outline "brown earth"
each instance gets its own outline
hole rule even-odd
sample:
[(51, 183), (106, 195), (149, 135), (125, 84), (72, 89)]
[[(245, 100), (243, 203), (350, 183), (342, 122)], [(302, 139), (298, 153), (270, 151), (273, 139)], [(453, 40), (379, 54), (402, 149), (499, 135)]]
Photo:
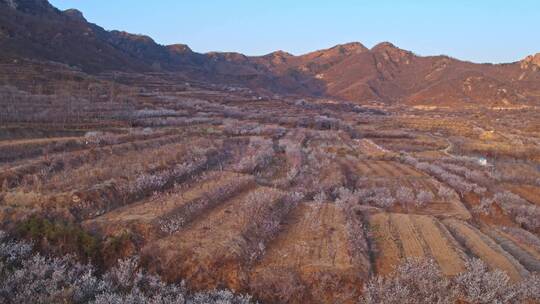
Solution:
[[(169, 281), (184, 281), (191, 289), (228, 288), (252, 294), (263, 302), (315, 303), (356, 302), (365, 282), (377, 275), (388, 275), (406, 258), (431, 257), (446, 275), (453, 276), (465, 269), (467, 259), (480, 258), (491, 268), (504, 270), (514, 281), (537, 270), (540, 262), (540, 225), (538, 215), (540, 116), (537, 106), (540, 89), (536, 57), (505, 65), (474, 64), (445, 57), (420, 57), (385, 42), (369, 50), (357, 42), (298, 56), (278, 52), (257, 58), (225, 53), (197, 54), (184, 45), (157, 46), (150, 38), (105, 30), (87, 23), (77, 11), (60, 12), (41, 0), (18, 0), (16, 10), (0, 0), (0, 177), (0, 228), (20, 232), (20, 227), (35, 217), (73, 225), (100, 244), (86, 255), (100, 258), (103, 268), (113, 265), (117, 259), (139, 254), (144, 266)], [(493, 204), (490, 199), (506, 190), (516, 195)], [(37, 242), (48, 244), (46, 232)]]
[(155, 43), (150, 37), (115, 31), (106, 31), (101, 27), (87, 22), (81, 13), (75, 10), (59, 11), (46, 1), (38, 0), (23, 1), (17, 0), (20, 4), (13, 9), (7, 1), (1, 1), (0, 23), (2, 44), (0, 48), (3, 60), (27, 58), (53, 61), (78, 67), (90, 73), (118, 70), (142, 72), (163, 71), (177, 73), (183, 80), (210, 81), (246, 86), (265, 92), (291, 93), (315, 96), (327, 96), (359, 102), (381, 102), (414, 106), (420, 109), (454, 107), (487, 107), (497, 109), (520, 109), (538, 106), (540, 89), (539, 80), (538, 55), (528, 57), (520, 62), (496, 65), (471, 63), (444, 56), (421, 57), (386, 42), (377, 45), (370, 49), (357, 42), (340, 45), (331, 48), (297, 56), (280, 51), (263, 56), (251, 57), (236, 53), (196, 53), (183, 44), (164, 46)]

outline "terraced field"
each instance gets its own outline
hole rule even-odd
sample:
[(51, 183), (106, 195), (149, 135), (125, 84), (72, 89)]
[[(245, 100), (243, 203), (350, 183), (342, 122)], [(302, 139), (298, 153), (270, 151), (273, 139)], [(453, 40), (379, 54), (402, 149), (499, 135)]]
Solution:
[(445, 274), (450, 275), (458, 274), (464, 270), (464, 253), (445, 227), (436, 219), (430, 216), (418, 215), (412, 215), (392, 213), (377, 213), (370, 218), (370, 229), (374, 230), (376, 249), (377, 247), (376, 269), (379, 274), (387, 274), (393, 270), (397, 265), (405, 259), (429, 257), (433, 257)]
[(475, 228), (466, 223), (454, 220), (447, 220), (446, 223), (447, 227), (452, 231), (452, 233), (469, 252), (483, 260), (491, 267), (503, 270), (509, 275), (512, 280), (519, 280), (521, 276), (526, 274), (527, 270), (510, 254), (497, 244), (497, 243)]
[(324, 203), (306, 202), (298, 206), (285, 221), (282, 233), (272, 242), (266, 254), (255, 266), (250, 276), (250, 284), (253, 289), (264, 291), (263, 297), (269, 301), (288, 302), (294, 301), (323, 302), (339, 301), (344, 302), (353, 302), (358, 295), (357, 287), (369, 274), (369, 270), (365, 268), (353, 253), (354, 247), (350, 242), (351, 234), (346, 228), (347, 220), (342, 210), (333, 203)]
[[(62, 248), (84, 247), (83, 254), (97, 249), (102, 267), (111, 267), (119, 259), (136, 255), (141, 257), (141, 265), (171, 282), (185, 281), (188, 287), (196, 290), (227, 288), (252, 294), (264, 303), (356, 303), (366, 282), (378, 275), (388, 275), (409, 258), (432, 258), (446, 276), (454, 276), (464, 271), (470, 258), (479, 258), (492, 269), (502, 269), (514, 282), (540, 269), (537, 163), (530, 159), (491, 158), (459, 150), (460, 137), (477, 138), (473, 127), (457, 117), (436, 123), (423, 112), (403, 113), (401, 109), (376, 110), (345, 104), (341, 106), (319, 99), (310, 99), (308, 106), (291, 98), (264, 98), (248, 91), (233, 94), (228, 90), (195, 84), (188, 89), (175, 90), (174, 84), (160, 84), (155, 75), (151, 82), (133, 79), (131, 85), (136, 88), (147, 87), (145, 92), (130, 102), (130, 115), (118, 116), (121, 106), (104, 108), (99, 120), (92, 114), (78, 113), (83, 118), (80, 124), (72, 121), (39, 129), (36, 124), (19, 122), (0, 127), (0, 212), (3, 228), (20, 233), (29, 238), (39, 236), (37, 242), (47, 250), (51, 236), (35, 227), (23, 233), (21, 229), (37, 218), (56, 223), (67, 223), (80, 229), (82, 244), (62, 244)], [(93, 239), (92, 247), (82, 241)], [(150, 87), (161, 91), (148, 94)]]

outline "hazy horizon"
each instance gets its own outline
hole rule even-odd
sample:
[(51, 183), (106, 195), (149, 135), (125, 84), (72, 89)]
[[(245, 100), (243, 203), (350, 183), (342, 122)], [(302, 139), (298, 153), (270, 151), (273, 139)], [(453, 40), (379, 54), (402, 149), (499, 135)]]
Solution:
[(64, 0), (50, 0), (52, 4), (61, 9), (76, 8), (83, 12), (88, 21), (95, 23), (109, 30), (122, 30), (133, 33), (148, 35), (161, 44), (187, 44), (196, 52), (222, 51), (242, 53), (248, 55), (262, 55), (281, 50), (297, 55), (349, 42), (359, 42), (370, 48), (380, 42), (387, 41), (423, 56), (446, 55), (463, 60), (481, 63), (502, 63), (519, 61), (528, 55), (540, 52), (540, 40), (531, 38), (530, 29), (540, 28), (540, 20), (534, 7), (539, 5), (530, 0), (511, 3), (504, 1), (476, 1), (472, 3), (463, 0), (444, 3), (419, 0), (397, 3), (393, 1), (380, 1), (374, 4), (363, 1), (343, 1), (338, 5), (321, 1), (296, 1), (292, 4), (285, 1), (264, 1), (253, 3), (245, 0), (225, 3), (181, 3), (171, 0), (163, 0), (155, 3), (138, 1), (117, 0), (111, 3), (103, 0), (86, 1)]

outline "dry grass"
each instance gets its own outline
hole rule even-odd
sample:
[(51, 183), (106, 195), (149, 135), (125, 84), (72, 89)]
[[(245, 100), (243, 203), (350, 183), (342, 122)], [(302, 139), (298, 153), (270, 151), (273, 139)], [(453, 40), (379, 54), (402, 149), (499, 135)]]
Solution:
[(399, 239), (399, 243), (402, 250), (402, 258), (421, 258), (425, 257), (426, 253), (423, 247), (423, 242), (411, 219), (408, 215), (404, 214), (390, 214), (390, 218), (392, 225), (396, 232)]
[[(182, 278), (186, 279), (190, 283), (195, 283), (209, 287), (216, 287), (220, 284), (225, 283), (232, 288), (237, 289), (245, 284), (245, 275), (242, 270), (260, 247), (259, 243), (264, 245), (264, 235), (258, 235), (259, 239), (245, 238), (252, 232), (256, 230), (258, 224), (262, 224), (264, 217), (270, 216), (272, 212), (277, 212), (273, 208), (279, 209), (283, 198), (283, 193), (270, 188), (258, 187), (254, 189), (237, 196), (207, 213), (199, 217), (184, 229), (172, 235), (149, 244), (144, 251), (154, 267), (158, 267), (165, 277), (171, 280)], [(252, 201), (255, 196), (258, 200)]]
[(377, 254), (375, 262), (376, 274), (383, 275), (391, 273), (400, 262), (401, 255), (400, 250), (396, 242), (397, 240), (394, 236), (391, 230), (391, 225), (389, 213), (378, 213), (370, 217), (370, 229), (374, 237)]
[(475, 256), (483, 260), (491, 267), (495, 269), (500, 269), (506, 272), (513, 281), (517, 281), (521, 278), (524, 271), (519, 263), (515, 260), (499, 246), (478, 230), (469, 225), (464, 222), (455, 220), (444, 220), (445, 224), (460, 243)]
[(434, 257), (442, 271), (445, 275), (455, 275), (465, 270), (465, 265), (460, 256), (459, 251), (445, 235), (440, 229), (442, 229), (436, 223), (437, 220), (431, 217), (423, 216), (410, 216), (417, 230), (420, 231), (425, 242), (429, 249), (429, 253)]
[[(239, 191), (253, 183), (253, 179), (247, 176), (226, 172), (208, 172), (200, 181), (183, 186), (179, 186), (167, 193), (152, 197), (133, 205), (123, 207), (91, 220), (85, 221), (84, 224), (89, 230), (97, 231), (106, 236), (117, 236), (127, 232), (139, 234), (145, 240), (150, 240), (154, 239), (158, 236), (164, 234), (162, 230), (163, 221), (172, 216), (182, 214), (186, 217), (182, 222), (178, 224), (179, 228), (184, 225), (197, 216), (198, 213), (203, 212), (202, 208), (199, 212), (186, 214), (190, 205), (200, 203), (202, 199), (208, 204), (215, 205), (226, 199), (228, 192), (224, 189), (232, 189), (229, 191), (232, 195), (235, 191)], [(212, 207), (205, 205), (206, 209)]]
[[(353, 248), (349, 242), (348, 232), (345, 228), (345, 217), (341, 210), (331, 203), (302, 203), (287, 219), (287, 224), (280, 236), (269, 245), (269, 249), (262, 260), (257, 264), (251, 273), (251, 289), (262, 295), (268, 301), (280, 301), (295, 302), (308, 301), (312, 303), (327, 303), (332, 301), (353, 302), (358, 294), (362, 278), (367, 277), (368, 273), (361, 273), (352, 253)], [(287, 294), (285, 289), (276, 293), (272, 286), (278, 284), (273, 278), (278, 277), (293, 277), (297, 278), (295, 289), (300, 287), (307, 292), (303, 294)]]

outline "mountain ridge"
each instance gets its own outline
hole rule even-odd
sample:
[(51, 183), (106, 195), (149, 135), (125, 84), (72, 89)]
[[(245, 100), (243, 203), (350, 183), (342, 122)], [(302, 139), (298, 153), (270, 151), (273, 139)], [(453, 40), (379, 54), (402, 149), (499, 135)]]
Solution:
[(391, 104), (430, 105), (449, 105), (454, 106), (471, 104), (520, 106), (524, 104), (537, 103), (540, 89), (540, 55), (531, 55), (518, 62), (503, 64), (478, 64), (444, 56), (420, 56), (410, 51), (402, 49), (389, 42), (382, 42), (369, 49), (359, 42), (346, 43), (296, 56), (281, 50), (260, 56), (249, 56), (234, 52), (219, 52), (197, 53), (184, 44), (160, 45), (148, 36), (128, 33), (124, 31), (108, 31), (86, 20), (82, 12), (72, 9), (60, 12), (46, 0), (0, 0), (0, 6), (6, 6), (0, 13), (0, 49), (2, 59), (25, 58), (58, 62), (77, 67), (88, 73), (98, 73), (109, 71), (180, 73), (185, 79), (244, 86), (257, 90), (286, 94), (331, 97), (359, 102), (377, 101)]

